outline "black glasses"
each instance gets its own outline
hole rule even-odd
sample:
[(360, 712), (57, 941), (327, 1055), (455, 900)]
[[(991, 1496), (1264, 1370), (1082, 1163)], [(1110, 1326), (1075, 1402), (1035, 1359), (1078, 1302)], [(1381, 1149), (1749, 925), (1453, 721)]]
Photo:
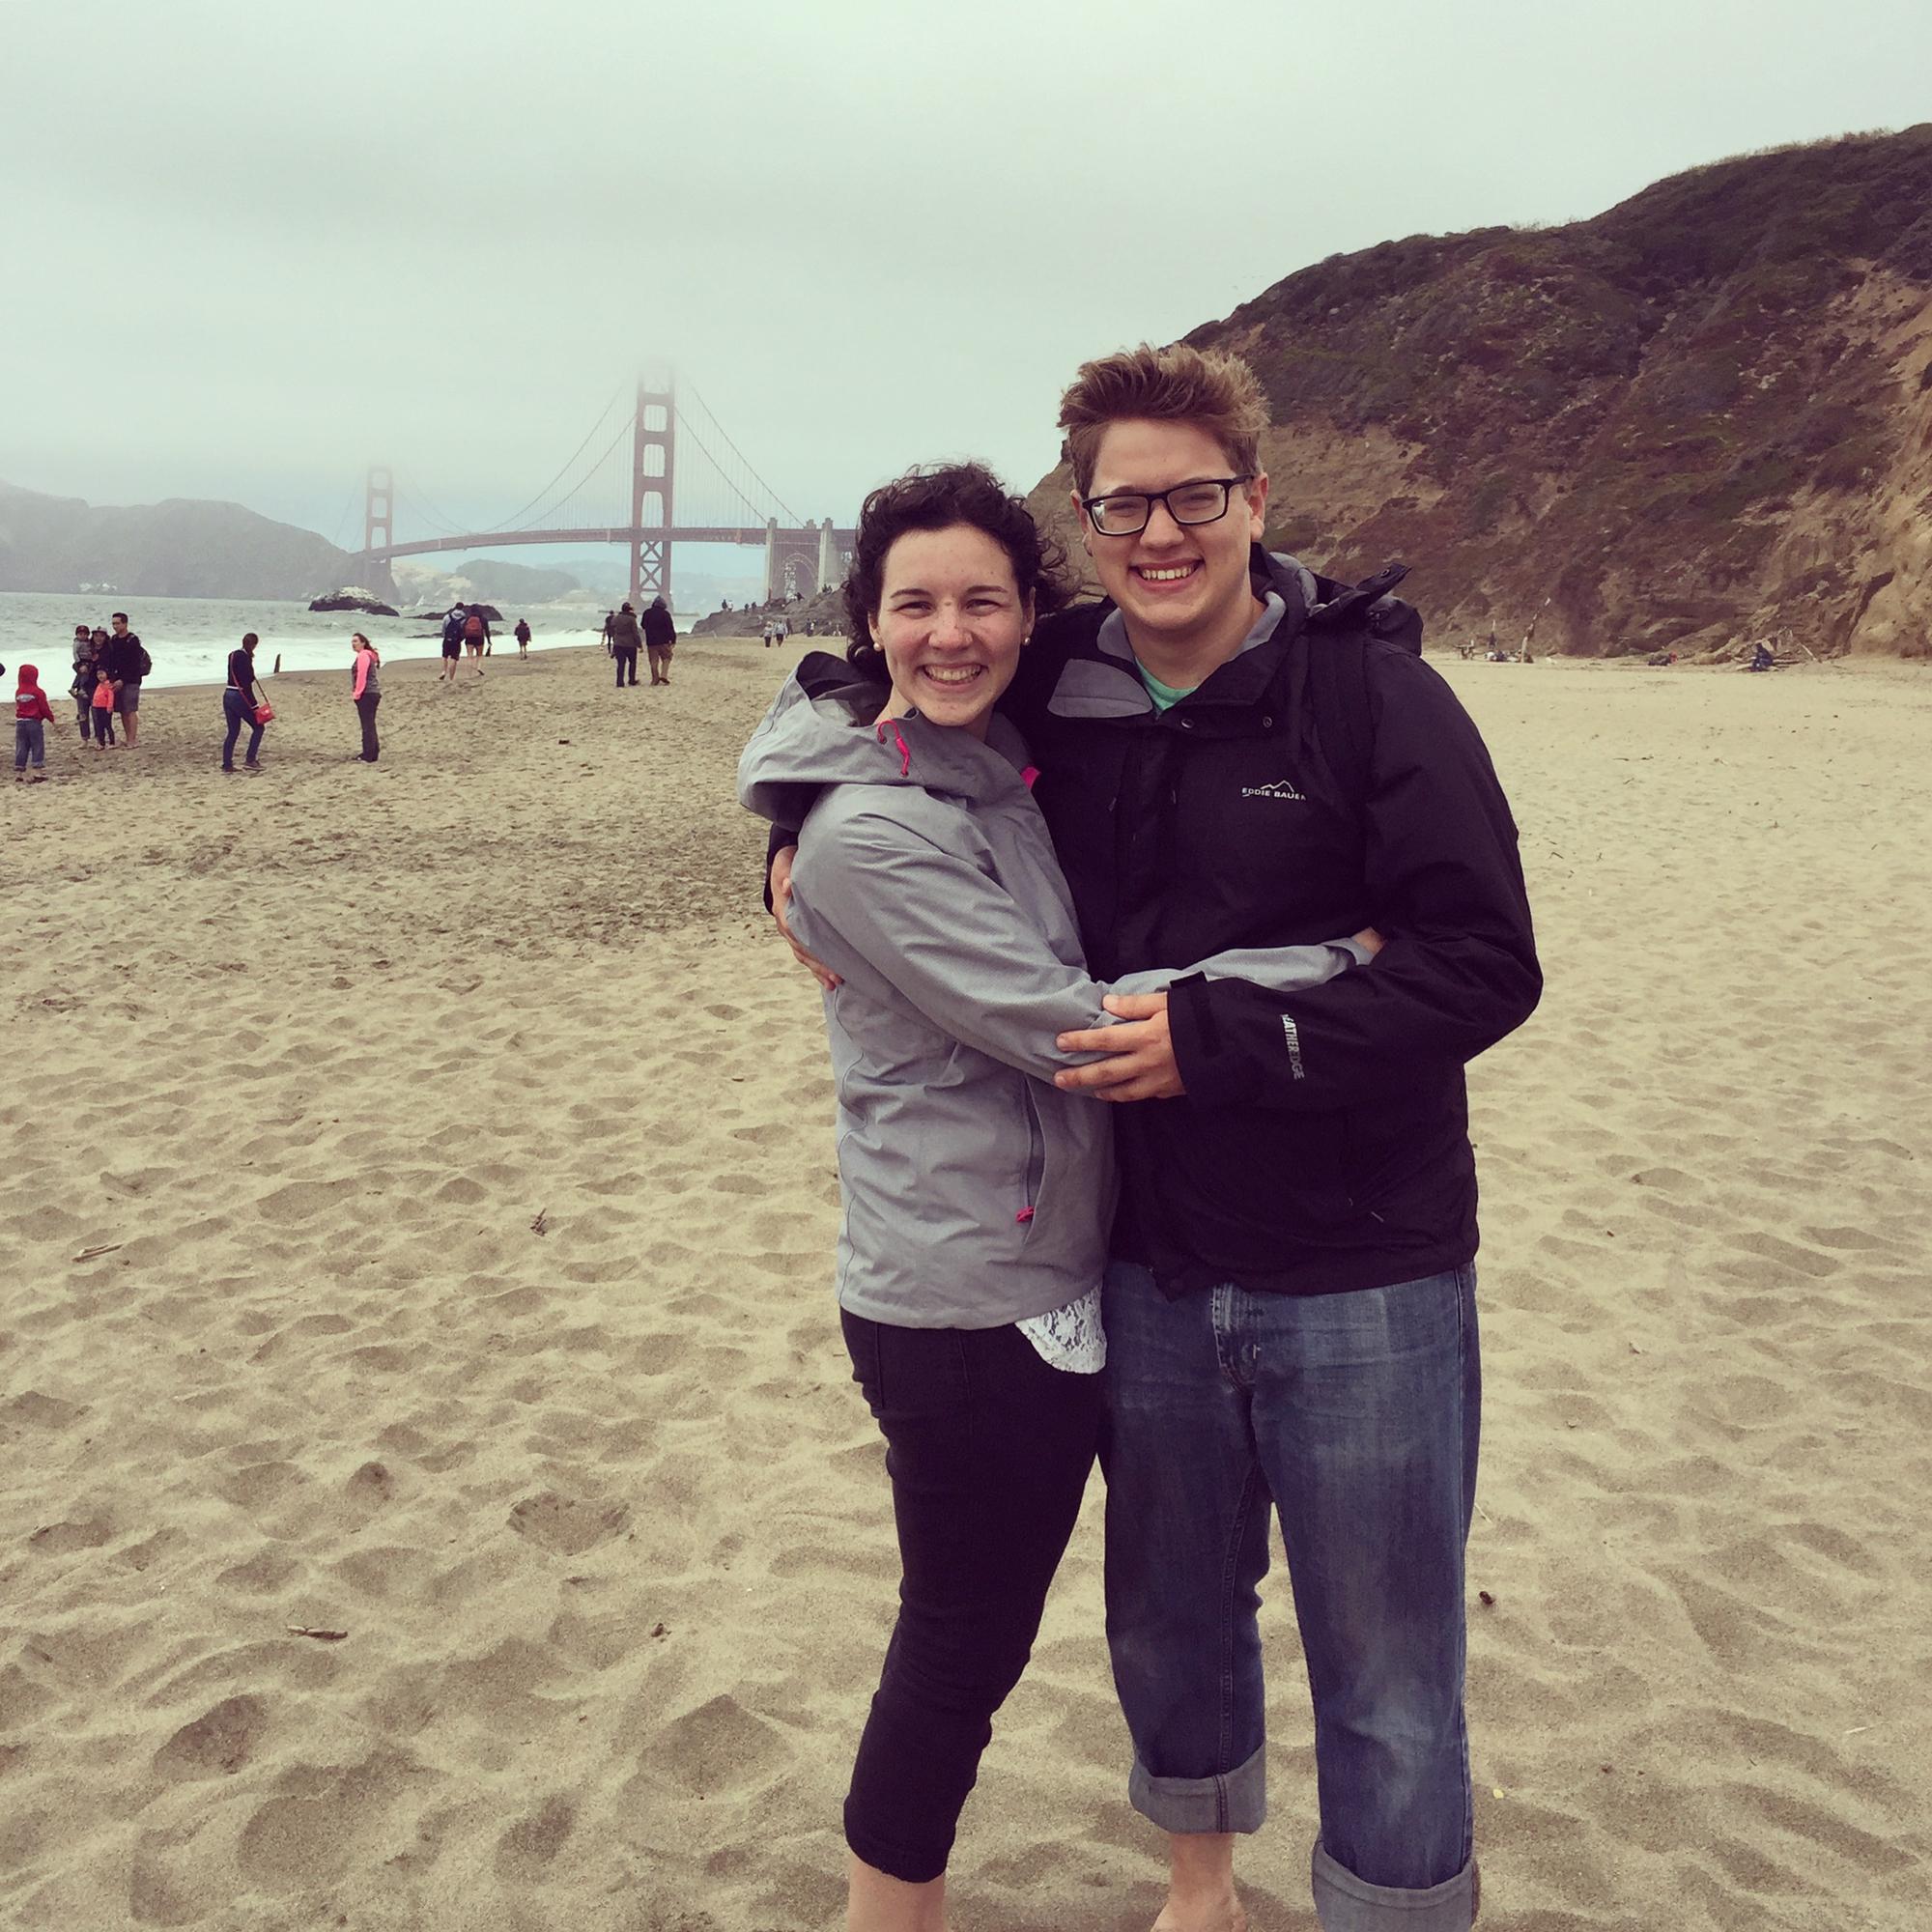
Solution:
[(1165, 504), (1175, 524), (1184, 526), (1204, 525), (1220, 520), (1228, 511), (1231, 490), (1253, 481), (1251, 475), (1189, 481), (1162, 492), (1112, 494), (1082, 499), (1082, 504), (1098, 533), (1111, 536), (1136, 534), (1146, 528), (1155, 504)]

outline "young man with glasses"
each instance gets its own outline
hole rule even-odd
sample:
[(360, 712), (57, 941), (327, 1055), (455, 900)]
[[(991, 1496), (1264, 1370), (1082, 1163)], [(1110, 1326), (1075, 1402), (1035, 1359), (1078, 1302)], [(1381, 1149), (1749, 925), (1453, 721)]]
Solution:
[[(1267, 409), (1252, 373), (1235, 357), (1176, 344), (1087, 363), (1062, 401), (1082, 538), (1107, 599), (1040, 621), (1005, 699), (1039, 768), (1034, 790), (1075, 900), (1089, 969), (1099, 979), (1234, 948), (1276, 948), (1375, 925), (1387, 941), (1371, 966), (1299, 994), (1193, 978), (1157, 996), (1108, 1001), (1121, 1025), (1059, 1038), (1062, 1051), (1107, 1055), (1058, 1079), (1116, 1104), (1122, 1195), (1103, 1300), (1108, 1354), (1106, 1617), (1116, 1683), (1134, 1747), (1129, 1800), (1170, 1836), (1171, 1889), (1156, 1932), (1240, 1932), (1233, 1840), (1265, 1815), (1264, 1684), (1257, 1616), (1272, 1509), (1279, 1515), (1313, 1700), (1320, 1828), (1311, 1861), (1315, 1902), (1324, 1932), (1467, 1932), (1477, 1906), (1463, 1687), (1463, 1549), (1473, 1507), (1480, 1386), (1474, 1298), (1475, 1185), (1463, 1066), (1528, 1017), (1541, 985), (1512, 818), (1480, 738), (1452, 692), (1415, 654), (1373, 634), (1373, 603), (1260, 546), (1270, 487), (1258, 451)], [(789, 869), (779, 854), (772, 885), (781, 909)]]
[(1258, 1830), (1265, 1809), (1263, 1668), (1257, 1616), (1272, 1504), (1280, 1519), (1314, 1704), (1320, 1831), (1313, 1853), (1314, 1900), (1326, 1932), (1465, 1932), (1477, 1908), (1464, 1709), (1463, 1548), (1473, 1505), (1480, 1386), (1474, 1300), (1475, 1190), (1463, 1065), (1527, 1018), (1541, 989), (1513, 822), (1480, 738), (1454, 696), (1417, 654), (1373, 637), (1365, 606), (1261, 545), (1269, 486), (1258, 453), (1266, 405), (1244, 363), (1180, 345), (1090, 362), (1062, 400), (1082, 538), (1109, 602), (1041, 626), (1012, 698), (1041, 774), (1036, 788), (1077, 904), (1091, 971), (1102, 977), (1223, 947), (1272, 947), (1373, 923), (1387, 940), (1371, 968), (1301, 994), (1195, 979), (1153, 998), (1110, 1003), (1124, 1023), (1059, 1045), (1110, 1057), (1059, 1077), (1120, 1107), (1123, 1207), (1103, 1299), (1109, 1352), (1108, 1626), (1116, 1681), (1134, 1744), (1130, 1800), (1170, 1835), (1172, 1887), (1160, 1932), (1229, 1932), (1244, 1923), (1233, 1882), (1233, 1834)]

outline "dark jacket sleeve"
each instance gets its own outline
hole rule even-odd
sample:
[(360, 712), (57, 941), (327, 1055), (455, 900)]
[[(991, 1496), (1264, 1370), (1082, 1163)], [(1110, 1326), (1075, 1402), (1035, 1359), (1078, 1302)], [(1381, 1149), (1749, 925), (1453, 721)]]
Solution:
[(1542, 985), (1514, 821), (1480, 735), (1447, 684), (1419, 658), (1379, 650), (1371, 657), (1371, 708), (1376, 731), (1365, 817), (1365, 902), (1387, 944), (1372, 965), (1302, 992), (1275, 993), (1241, 980), (1186, 980), (1171, 989), (1170, 1014), (1177, 1063), (1189, 1097), (1198, 1105), (1332, 1110), (1411, 1091), (1419, 1077), (1469, 1062), (1521, 1024), (1535, 1009)]
[[(798, 827), (774, 823), (769, 831), (763, 873), (762, 894), (765, 910), (771, 912), (775, 910), (771, 886), (771, 868), (781, 850), (797, 847), (799, 839)], [(803, 804), (795, 814), (801, 826), (815, 795), (804, 797)]]

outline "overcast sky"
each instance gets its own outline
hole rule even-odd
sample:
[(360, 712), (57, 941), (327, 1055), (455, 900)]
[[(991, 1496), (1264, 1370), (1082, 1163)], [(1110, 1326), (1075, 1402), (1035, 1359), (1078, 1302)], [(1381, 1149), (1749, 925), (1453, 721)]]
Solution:
[(102, 502), (225, 497), (359, 545), (362, 470), (379, 459), (449, 515), (492, 526), (531, 497), (644, 362), (671, 361), (791, 507), (848, 522), (865, 488), (914, 460), (975, 452), (1028, 488), (1057, 456), (1056, 395), (1081, 358), (1140, 338), (1170, 340), (1314, 260), (1395, 236), (1590, 216), (1667, 173), (1750, 148), (1926, 119), (1932, 112), (1932, 7), (1923, 0), (982, 0), (955, 10), (902, 0), (581, 0), (557, 10), (437, 0), (0, 0), (0, 480)]

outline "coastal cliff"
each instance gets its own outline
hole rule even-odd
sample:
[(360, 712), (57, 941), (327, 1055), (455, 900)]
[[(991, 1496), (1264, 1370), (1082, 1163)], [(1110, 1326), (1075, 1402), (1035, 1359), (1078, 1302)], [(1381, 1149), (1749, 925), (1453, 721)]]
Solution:
[[(1496, 631), (1512, 643), (1538, 614), (1537, 648), (1584, 655), (1722, 650), (1748, 637), (1782, 638), (1818, 655), (1932, 656), (1932, 124), (1726, 160), (1665, 180), (1593, 219), (1546, 229), (1496, 228), (1391, 242), (1301, 270), (1186, 340), (1241, 353), (1266, 388), (1275, 425), (1263, 449), (1272, 483), (1267, 539), (1337, 577), (1359, 577), (1399, 556), (1435, 640)], [(1034, 505), (1070, 535), (1064, 466), (1034, 492)]]

